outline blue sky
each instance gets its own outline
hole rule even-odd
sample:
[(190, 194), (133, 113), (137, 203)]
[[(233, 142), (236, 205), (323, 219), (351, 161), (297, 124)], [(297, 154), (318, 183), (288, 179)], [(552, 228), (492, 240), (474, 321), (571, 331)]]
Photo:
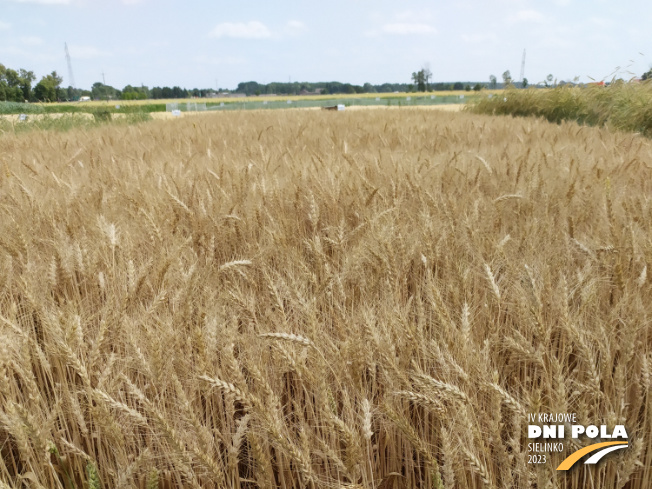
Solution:
[(541, 81), (550, 73), (560, 80), (610, 78), (616, 69), (623, 79), (642, 74), (652, 66), (652, 1), (561, 0), (535, 1), (521, 0), (456, 0), (440, 1), (336, 0), (308, 2), (291, 0), (234, 2), (195, 0), (0, 0), (0, 62), (7, 67), (32, 69), (39, 78), (53, 70), (64, 76), (64, 86), (69, 83), (63, 43), (68, 42), (77, 87), (89, 87), (105, 75), (106, 83), (122, 89), (126, 84), (136, 85), (233, 88), (241, 81), (338, 81), (356, 83), (409, 82), (411, 73), (428, 64), (436, 81), (487, 81), (491, 73), (498, 77), (509, 68), (514, 79), (519, 78), (523, 48), (527, 49), (525, 75), (531, 83)]

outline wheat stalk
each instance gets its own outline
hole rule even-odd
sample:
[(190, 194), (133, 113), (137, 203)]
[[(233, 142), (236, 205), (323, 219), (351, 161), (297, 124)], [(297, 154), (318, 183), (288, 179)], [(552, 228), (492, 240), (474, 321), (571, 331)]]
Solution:
[(489, 265), (485, 263), (484, 267), (487, 279), (491, 287), (493, 293), (499, 303), (501, 300), (501, 295), (500, 290), (496, 281), (493, 273)]
[(265, 333), (257, 335), (262, 338), (267, 338), (276, 339), (282, 341), (290, 342), (299, 344), (305, 346), (312, 346), (313, 342), (309, 339), (305, 337), (299, 335), (288, 333)]

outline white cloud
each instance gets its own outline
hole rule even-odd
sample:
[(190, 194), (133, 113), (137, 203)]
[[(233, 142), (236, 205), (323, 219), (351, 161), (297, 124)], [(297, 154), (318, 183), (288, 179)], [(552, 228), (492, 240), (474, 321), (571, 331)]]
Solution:
[(508, 17), (508, 22), (513, 23), (525, 23), (529, 22), (534, 23), (541, 23), (545, 21), (545, 16), (541, 13), (535, 10), (522, 10)]
[(37, 46), (43, 44), (43, 40), (40, 38), (36, 36), (24, 36), (19, 38), (19, 40), (23, 45), (30, 46)]
[(68, 5), (72, 3), (72, 0), (9, 0), (18, 3), (35, 4), (44, 5)]
[(11, 25), (8, 23), (0, 21), (0, 31), (5, 30), (6, 30), (10, 29)]
[(303, 22), (296, 20), (291, 20), (286, 23), (285, 32), (290, 35), (297, 35), (307, 31), (307, 26)]
[(220, 38), (251, 39), (263, 39), (271, 37), (272, 34), (268, 27), (259, 21), (251, 21), (244, 23), (223, 23), (219, 24), (209, 33), (209, 37)]
[(404, 23), (400, 22), (396, 23), (385, 24), (381, 29), (383, 33), (399, 35), (424, 35), (436, 33), (436, 29), (429, 24), (419, 23)]
[(69, 48), (71, 58), (82, 59), (91, 59), (101, 57), (113, 56), (111, 55), (113, 54), (107, 51), (101, 50), (93, 46), (83, 45), (70, 45)]

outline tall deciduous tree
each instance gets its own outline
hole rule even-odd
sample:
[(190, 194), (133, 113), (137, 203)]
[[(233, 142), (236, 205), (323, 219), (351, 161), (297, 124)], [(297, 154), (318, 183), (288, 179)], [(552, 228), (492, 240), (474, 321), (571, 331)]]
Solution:
[(426, 90), (430, 90), (430, 84), (433, 75), (429, 64), (426, 64), (422, 69), (424, 76), (425, 86)]
[(93, 84), (91, 91), (93, 99), (99, 100), (117, 99), (120, 95), (119, 91), (112, 87), (113, 86), (105, 85), (101, 82), (97, 82)]
[(429, 83), (429, 79), (432, 75), (428, 69), (424, 68), (417, 72), (413, 72), (411, 78), (413, 82), (416, 87), (417, 91), (422, 92), (426, 91), (427, 87)]
[(497, 85), (497, 80), (496, 76), (492, 74), (489, 78), (490, 82), (490, 88), (495, 89)]
[(506, 70), (502, 75), (503, 81), (505, 85), (510, 85), (512, 82), (512, 77), (510, 71), (511, 70)]
[(19, 71), (19, 86), (23, 93), (24, 99), (26, 101), (32, 100), (32, 83), (36, 78), (36, 77), (33, 71), (25, 70), (21, 68)]
[(42, 101), (53, 102), (59, 99), (60, 86), (63, 80), (54, 70), (51, 74), (44, 76), (34, 88), (34, 95), (36, 99)]

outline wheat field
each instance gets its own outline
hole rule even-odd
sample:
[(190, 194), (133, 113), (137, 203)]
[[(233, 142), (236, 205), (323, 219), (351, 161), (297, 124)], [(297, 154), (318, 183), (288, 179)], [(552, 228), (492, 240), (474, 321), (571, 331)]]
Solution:
[[(403, 109), (392, 111), (319, 112), (313, 111), (235, 112), (57, 133), (47, 131), (0, 136), (0, 488), (417, 488), (646, 489), (652, 486), (652, 352), (650, 264), (652, 260), (652, 143), (643, 137), (566, 123), (555, 125), (539, 120)], [(544, 465), (528, 464), (526, 413), (573, 412), (583, 424), (626, 425), (631, 446), (593, 467), (556, 472), (562, 453)]]

